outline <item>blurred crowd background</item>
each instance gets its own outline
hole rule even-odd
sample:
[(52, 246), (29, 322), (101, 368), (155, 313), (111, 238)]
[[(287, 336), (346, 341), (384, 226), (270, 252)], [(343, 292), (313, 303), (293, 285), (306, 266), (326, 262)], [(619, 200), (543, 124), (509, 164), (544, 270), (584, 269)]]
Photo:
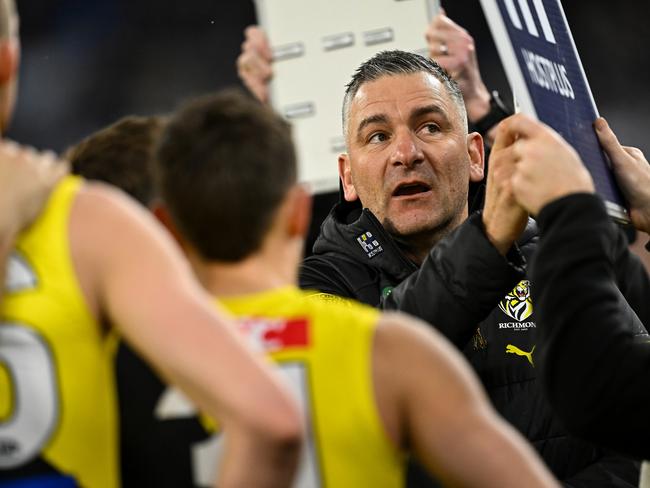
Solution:
[[(238, 83), (235, 66), (245, 27), (256, 22), (253, 0), (19, 0), (23, 57), (20, 86), (21, 98), (9, 137), (39, 147), (60, 151), (95, 130), (127, 114), (144, 115), (169, 111), (185, 98)], [(600, 112), (607, 117), (623, 142), (650, 152), (647, 122), (650, 111), (650, 56), (648, 48), (650, 37), (645, 2), (633, 1), (615, 3), (607, 0), (575, 1), (565, 0), (564, 7)], [(443, 4), (449, 16), (470, 31), (476, 41), (481, 70), (487, 85), (505, 94), (510, 92), (478, 0), (449, 0)], [(423, 18), (420, 28), (424, 34), (427, 21)]]

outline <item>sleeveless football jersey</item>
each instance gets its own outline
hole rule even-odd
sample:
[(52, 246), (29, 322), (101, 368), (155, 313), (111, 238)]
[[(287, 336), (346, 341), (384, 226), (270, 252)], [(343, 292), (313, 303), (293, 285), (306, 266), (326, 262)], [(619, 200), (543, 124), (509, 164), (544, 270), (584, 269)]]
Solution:
[(118, 486), (116, 403), (111, 365), (106, 336), (87, 307), (74, 270), (69, 247), (68, 231), (71, 206), (81, 182), (77, 177), (66, 177), (54, 190), (42, 215), (19, 239), (8, 264), (5, 296), (0, 308), (2, 320), (0, 324), (0, 480), (4, 483), (16, 478), (23, 480), (22, 486), (33, 486), (111, 488)]
[[(404, 457), (391, 443), (382, 424), (375, 402), (372, 380), (372, 344), (379, 313), (368, 307), (345, 301), (326, 302), (312, 298), (293, 286), (282, 289), (223, 300), (223, 304), (237, 317), (241, 330), (255, 348), (268, 354), (284, 376), (306, 414), (307, 443), (304, 447), (295, 487), (403, 487)], [(123, 353), (121, 368), (123, 372), (117, 376), (121, 391), (140, 391), (140, 397), (126, 395), (120, 404), (126, 421), (122, 428), (122, 446), (135, 440), (139, 446), (131, 446), (131, 454), (123, 460), (128, 467), (123, 473), (126, 486), (209, 486), (214, 479), (223, 439), (207, 419), (198, 417), (196, 410), (176, 389), (165, 386), (133, 361), (133, 355)], [(143, 419), (143, 409), (137, 403), (150, 405), (149, 420)]]

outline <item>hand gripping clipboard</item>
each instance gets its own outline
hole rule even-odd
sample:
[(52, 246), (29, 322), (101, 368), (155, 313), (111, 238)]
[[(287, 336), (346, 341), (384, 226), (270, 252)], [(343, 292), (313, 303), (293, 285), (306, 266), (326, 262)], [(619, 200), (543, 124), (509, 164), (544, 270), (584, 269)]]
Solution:
[(613, 219), (622, 223), (630, 223), (624, 200), (611, 170), (609, 161), (602, 150), (592, 125), (599, 115), (565, 15), (560, 0), (480, 0), (510, 84), (520, 111), (539, 119), (559, 132), (574, 148), (591, 174), (597, 191), (604, 199), (609, 214)]

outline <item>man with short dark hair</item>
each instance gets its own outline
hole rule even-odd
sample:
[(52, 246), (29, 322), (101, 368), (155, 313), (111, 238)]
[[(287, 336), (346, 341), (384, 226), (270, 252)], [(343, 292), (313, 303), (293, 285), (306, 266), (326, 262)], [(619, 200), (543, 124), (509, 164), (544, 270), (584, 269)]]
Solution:
[[(268, 108), (234, 91), (194, 100), (173, 115), (161, 138), (157, 161), (161, 206), (155, 211), (179, 241), (202, 285), (240, 319), (240, 328), (256, 346), (267, 353), (288, 376), (305, 409), (309, 436), (296, 486), (402, 486), (404, 461), (400, 451), (411, 451), (433, 473), (451, 484), (466, 486), (543, 486), (554, 483), (518, 436), (494, 418), (468, 370), (445, 340), (413, 319), (397, 314), (380, 314), (376, 310), (353, 303), (321, 302), (296, 289), (296, 273), (309, 220), (309, 196), (297, 182), (296, 162), (288, 124)], [(217, 450), (220, 437), (202, 441), (176, 438), (192, 454), (195, 485), (203, 486), (215, 464), (205, 463), (211, 446)], [(156, 411), (165, 411), (169, 421), (188, 414), (187, 406), (172, 410), (174, 394), (168, 389), (161, 396)], [(161, 473), (178, 462), (154, 447), (156, 429), (149, 432), (150, 462), (159, 459)], [(197, 428), (200, 424), (197, 417), (190, 419)]]
[[(497, 410), (532, 442), (558, 478), (570, 486), (633, 486), (638, 476), (638, 464), (569, 436), (552, 414), (536, 381), (535, 356), (536, 337), (529, 283), (524, 276), (524, 262), (536, 243), (536, 230), (532, 222), (527, 226), (527, 214), (514, 200), (507, 171), (489, 171), (484, 211), (468, 216), (468, 184), (483, 179), (483, 145), (481, 135), (467, 132), (466, 116), (456, 83), (434, 62), (411, 53), (392, 51), (380, 53), (361, 65), (347, 87), (343, 107), (347, 152), (339, 156), (339, 172), (342, 184), (342, 198), (324, 222), (311, 256), (304, 261), (300, 276), (300, 286), (323, 294), (356, 299), (373, 306), (406, 311), (429, 322), (463, 351), (476, 370)], [(639, 325), (636, 333), (646, 333)]]

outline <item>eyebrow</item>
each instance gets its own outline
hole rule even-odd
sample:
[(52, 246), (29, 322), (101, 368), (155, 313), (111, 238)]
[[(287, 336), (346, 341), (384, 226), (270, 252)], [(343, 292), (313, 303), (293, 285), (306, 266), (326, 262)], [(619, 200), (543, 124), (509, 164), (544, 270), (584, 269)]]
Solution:
[[(436, 104), (431, 104), (414, 109), (409, 116), (409, 120), (414, 120), (426, 115), (435, 114), (441, 116), (444, 120), (445, 123), (449, 123), (449, 118), (446, 111)], [(357, 134), (361, 133), (363, 129), (369, 125), (376, 123), (380, 124), (388, 122), (388, 117), (384, 114), (377, 114), (364, 118), (359, 124), (357, 130)]]
[(410, 120), (414, 120), (426, 115), (436, 114), (443, 118), (445, 123), (449, 123), (449, 118), (446, 111), (442, 109), (439, 105), (431, 104), (423, 107), (419, 107), (412, 111), (409, 117)]
[(376, 114), (365, 118), (359, 123), (357, 130), (357, 134), (361, 133), (363, 129), (369, 125), (376, 123), (388, 123), (388, 117), (384, 114)]

